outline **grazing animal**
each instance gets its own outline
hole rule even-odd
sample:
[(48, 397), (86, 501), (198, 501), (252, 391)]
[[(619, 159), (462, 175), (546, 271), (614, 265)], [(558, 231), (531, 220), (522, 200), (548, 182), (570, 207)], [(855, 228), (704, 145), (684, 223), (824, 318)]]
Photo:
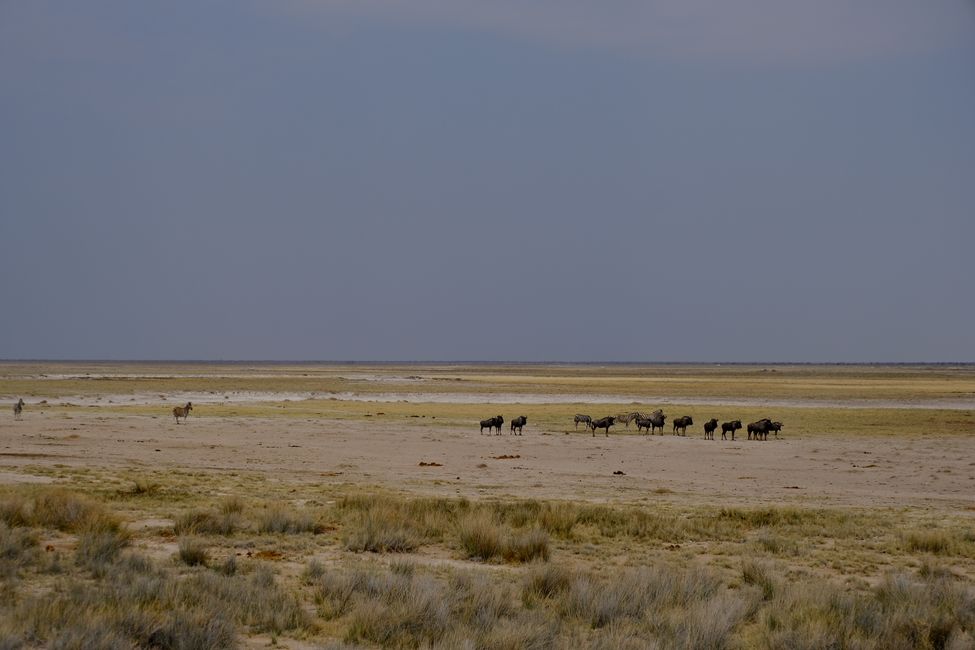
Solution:
[(577, 429), (579, 423), (584, 423), (588, 426), (592, 420), (589, 415), (581, 414), (577, 414), (574, 416), (575, 428)]
[(191, 402), (187, 402), (186, 406), (180, 407), (178, 406), (173, 408), (173, 413), (177, 424), (179, 424), (179, 419), (182, 418), (185, 420), (188, 416), (189, 412), (193, 409)]
[(483, 428), (488, 428), (490, 433), (496, 426), (500, 435), (501, 427), (504, 421), (501, 415), (496, 416), (480, 421), (480, 433), (483, 433)]
[(616, 422), (623, 422), (628, 429), (629, 423), (642, 416), (639, 412), (622, 413), (615, 417)]
[(653, 413), (649, 419), (651, 420), (651, 436), (658, 427), (661, 431), (661, 435), (663, 435), (663, 430), (666, 418), (662, 411), (658, 410)]
[(691, 416), (684, 416), (673, 419), (673, 432), (676, 436), (678, 430), (681, 431), (681, 435), (686, 435), (686, 430), (688, 425), (693, 425), (693, 421)]
[(772, 422), (769, 418), (763, 418), (763, 419), (747, 424), (748, 440), (767, 440), (767, 436)]
[(649, 434), (654, 421), (650, 418), (644, 417), (639, 417), (635, 420), (638, 427), (638, 431), (642, 431), (642, 429), (646, 428)]
[(22, 398), (19, 398), (17, 403), (13, 406), (13, 411), (15, 419), (21, 419), (23, 408), (25, 404)]
[(783, 425), (782, 422), (774, 421), (769, 424), (768, 431), (771, 431), (775, 433), (775, 437), (778, 438), (778, 432), (782, 429)]
[(704, 427), (705, 439), (714, 440), (714, 433), (717, 428), (718, 424), (718, 420), (713, 418), (708, 421), (704, 423)]
[(495, 426), (497, 430), (496, 435), (501, 435), (502, 424), (504, 423), (504, 419), (500, 414), (494, 418), (495, 422)]
[(733, 442), (735, 439), (735, 432), (743, 427), (740, 420), (733, 420), (735, 421), (726, 422), (722, 423), (722, 440), (727, 440), (726, 435), (730, 430)]
[(518, 429), (518, 434), (522, 436), (522, 430), (527, 421), (527, 416), (520, 416), (513, 419), (510, 423), (510, 429), (511, 433), (514, 433), (515, 429)]
[(609, 427), (615, 425), (615, 417), (611, 416), (607, 416), (598, 420), (592, 421), (589, 426), (592, 430), (593, 438), (595, 435), (595, 431), (600, 428), (605, 429), (605, 434), (607, 438)]

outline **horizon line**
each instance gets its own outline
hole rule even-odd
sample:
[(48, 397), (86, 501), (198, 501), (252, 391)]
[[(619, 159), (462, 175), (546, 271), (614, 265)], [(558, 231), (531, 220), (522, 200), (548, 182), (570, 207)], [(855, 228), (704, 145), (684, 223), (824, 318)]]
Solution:
[(597, 365), (601, 364), (618, 365), (758, 365), (779, 366), (802, 365), (835, 365), (858, 366), (881, 365), (889, 366), (958, 365), (975, 365), (975, 361), (952, 360), (904, 361), (872, 361), (868, 360), (846, 361), (806, 361), (800, 360), (782, 361), (754, 360), (684, 360), (680, 361), (640, 360), (627, 361), (613, 360), (500, 360), (466, 359), (450, 360), (436, 359), (383, 360), (335, 359), (146, 359), (130, 358), (122, 359), (100, 358), (0, 358), (0, 364), (23, 363), (94, 363), (98, 364), (117, 363), (124, 364), (147, 363), (170, 364), (260, 364), (279, 365), (289, 364), (306, 365), (479, 365)]

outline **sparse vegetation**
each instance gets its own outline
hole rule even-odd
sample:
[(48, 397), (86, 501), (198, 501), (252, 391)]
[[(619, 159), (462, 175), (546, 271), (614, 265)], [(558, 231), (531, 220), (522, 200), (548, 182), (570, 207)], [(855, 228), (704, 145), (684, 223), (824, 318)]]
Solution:
[[(439, 473), (419, 487), (425, 497), (356, 483), (355, 471), (337, 466), (334, 480), (308, 475), (284, 478), (246, 469), (72, 467), (52, 460), (13, 468), (57, 484), (0, 486), (0, 649), (105, 647), (228, 648), (248, 644), (289, 643), (339, 650), (361, 647), (523, 649), (855, 648), (862, 650), (911, 648), (956, 650), (975, 646), (975, 540), (969, 512), (952, 507), (804, 507), (813, 501), (694, 499), (694, 492), (648, 484), (640, 492), (584, 494), (577, 501), (503, 496), (555, 494), (541, 477), (503, 486), (494, 475), (502, 457), (533, 471), (531, 453), (499, 447), (472, 457), (456, 473), (476, 472), (478, 498), (434, 496), (455, 493)], [(619, 369), (553, 370), (543, 378), (532, 368), (491, 371), (476, 367), (421, 372), (464, 381), (430, 381), (431, 392), (575, 393), (674, 395), (840, 399), (950, 398), (972, 392), (975, 380), (940, 369), (932, 375), (908, 369), (782, 369), (774, 375), (755, 369)], [(813, 433), (828, 442), (838, 436), (920, 436), (916, 424), (899, 409), (842, 409), (826, 407), (781, 409), (790, 435)], [(289, 423), (310, 417), (346, 421), (364, 418), (362, 402), (312, 400), (282, 404), (212, 404), (200, 417), (257, 415)], [(234, 390), (268, 391), (389, 390), (379, 382), (356, 381), (354, 368), (328, 368), (276, 379), (276, 367), (260, 378), (244, 368)], [(480, 404), (387, 403), (379, 414), (388, 422), (416, 416), (439, 437), (457, 423), (482, 417)], [(175, 370), (172, 377), (122, 381), (119, 392), (220, 391), (227, 381)], [(0, 379), (0, 393), (93, 395), (92, 380)], [(923, 433), (944, 436), (971, 430), (975, 417), (968, 411), (925, 410)], [(562, 431), (566, 404), (543, 404), (529, 414), (536, 430)], [(69, 423), (64, 443), (89, 435), (75, 429), (82, 407), (49, 406), (44, 415)], [(852, 471), (886, 472), (882, 448), (866, 446)], [(157, 415), (158, 408), (117, 403), (97, 411), (123, 416)], [(539, 480), (536, 491), (521, 490), (533, 480)], [(442, 465), (453, 481), (454, 465)]]

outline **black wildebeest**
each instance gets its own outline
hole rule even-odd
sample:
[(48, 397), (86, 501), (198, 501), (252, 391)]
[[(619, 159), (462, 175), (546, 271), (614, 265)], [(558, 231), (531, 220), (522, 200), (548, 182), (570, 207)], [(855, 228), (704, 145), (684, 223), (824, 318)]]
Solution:
[(595, 435), (595, 431), (600, 428), (604, 428), (606, 437), (608, 437), (608, 433), (609, 427), (615, 425), (615, 417), (611, 416), (607, 416), (598, 420), (592, 421), (589, 426), (592, 430), (593, 438)]
[(732, 437), (733, 442), (735, 439), (735, 432), (743, 427), (740, 420), (733, 420), (735, 421), (726, 422), (722, 423), (722, 440), (727, 440), (726, 435), (729, 431)]
[(185, 420), (188, 416), (189, 412), (193, 409), (191, 402), (187, 402), (186, 406), (180, 407), (178, 406), (173, 408), (173, 414), (176, 420), (176, 423), (179, 424), (179, 420), (181, 417)]
[(499, 435), (501, 430), (501, 426), (503, 423), (503, 418), (500, 414), (496, 416), (480, 421), (480, 433), (484, 434), (483, 433), (483, 428), (488, 428), (490, 433), (494, 427), (497, 427)]
[(718, 424), (718, 420), (713, 418), (708, 421), (704, 423), (704, 427), (705, 439), (714, 440), (714, 432), (717, 428)]
[(577, 429), (579, 423), (584, 423), (588, 426), (592, 420), (589, 415), (581, 414), (577, 414), (574, 416), (575, 428)]
[(515, 429), (518, 429), (518, 434), (522, 436), (522, 430), (527, 421), (527, 416), (520, 416), (513, 419), (510, 423), (510, 429), (511, 433), (514, 433)]
[(771, 420), (767, 418), (762, 419), (748, 424), (747, 426), (748, 440), (767, 440), (768, 431), (770, 430)]
[(673, 433), (676, 435), (679, 429), (681, 431), (681, 435), (686, 435), (686, 429), (688, 425), (693, 425), (693, 421), (691, 416), (684, 416), (673, 419)]
[(651, 434), (653, 434), (658, 427), (661, 431), (661, 435), (663, 435), (663, 430), (666, 418), (662, 411), (658, 409), (658, 410), (653, 413), (649, 419), (651, 420)]
[(19, 398), (17, 403), (13, 406), (13, 411), (15, 419), (21, 419), (23, 408), (25, 404), (22, 398)]

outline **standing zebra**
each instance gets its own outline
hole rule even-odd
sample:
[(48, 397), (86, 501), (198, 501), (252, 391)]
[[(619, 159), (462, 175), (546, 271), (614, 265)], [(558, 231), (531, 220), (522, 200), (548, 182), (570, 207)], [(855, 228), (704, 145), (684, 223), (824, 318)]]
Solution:
[(22, 398), (19, 398), (18, 402), (14, 405), (13, 410), (14, 415), (15, 419), (21, 419), (23, 408), (25, 404)]
[(577, 429), (579, 423), (584, 423), (588, 426), (591, 421), (591, 417), (589, 415), (581, 414), (577, 414), (574, 416), (575, 428)]
[(628, 429), (630, 421), (631, 422), (642, 415), (637, 412), (630, 412), (628, 413), (622, 413), (615, 417), (615, 422), (623, 422)]
[(173, 408), (173, 413), (176, 420), (176, 424), (179, 424), (179, 420), (181, 417), (185, 420), (188, 416), (189, 412), (192, 410), (192, 406), (191, 402), (187, 402), (187, 404), (183, 407), (178, 406)]

